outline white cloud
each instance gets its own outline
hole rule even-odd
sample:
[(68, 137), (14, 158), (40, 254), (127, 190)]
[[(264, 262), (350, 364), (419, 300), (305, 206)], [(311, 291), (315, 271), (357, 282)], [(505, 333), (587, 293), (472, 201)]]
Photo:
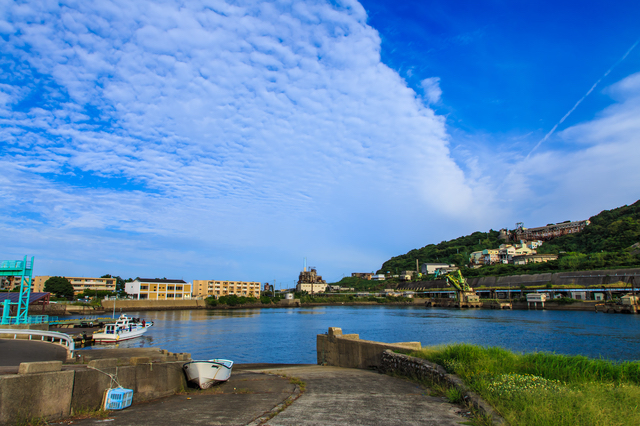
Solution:
[[(20, 221), (20, 227), (8, 230), (16, 238), (38, 232), (42, 237), (28, 250), (48, 257), (62, 235), (73, 235), (78, 263), (96, 258), (95, 251), (124, 266), (127, 258), (153, 276), (157, 260), (189, 257), (200, 273), (213, 273), (205, 263), (215, 257), (214, 265), (224, 264), (224, 250), (234, 253), (224, 268), (253, 280), (279, 260), (269, 257), (279, 252), (281, 259), (301, 258), (311, 252), (344, 268), (354, 269), (336, 247), (349, 247), (355, 260), (380, 256), (380, 248), (353, 242), (377, 237), (380, 244), (410, 244), (443, 231), (431, 225), (440, 218), (463, 221), (479, 213), (473, 187), (450, 157), (444, 119), (426, 107), (398, 74), (380, 62), (380, 36), (366, 24), (366, 14), (359, 2), (226, 2), (66, 1), (61, 5), (45, 1), (13, 4), (5, 9), (3, 51), (13, 60), (13, 82), (0, 87), (0, 130), (8, 145), (0, 158), (1, 166), (12, 170), (2, 189), (3, 199), (19, 206), (7, 221)], [(434, 104), (441, 96), (438, 77), (423, 81), (428, 100)], [(100, 240), (120, 247), (117, 255), (95, 241)]]
[(425, 96), (429, 104), (435, 104), (439, 102), (442, 94), (442, 91), (439, 85), (440, 83), (440, 77), (431, 77), (421, 81), (421, 85), (425, 93)]
[(554, 221), (584, 219), (601, 211), (632, 203), (640, 199), (640, 170), (637, 166), (640, 162), (640, 82), (640, 73), (629, 76), (605, 90), (621, 101), (603, 110), (594, 119), (568, 128), (557, 134), (556, 145), (550, 145), (549, 149), (527, 159), (515, 161), (510, 168), (502, 189), (509, 197), (509, 201), (515, 205), (530, 206), (530, 213), (522, 213), (543, 226), (545, 221)]

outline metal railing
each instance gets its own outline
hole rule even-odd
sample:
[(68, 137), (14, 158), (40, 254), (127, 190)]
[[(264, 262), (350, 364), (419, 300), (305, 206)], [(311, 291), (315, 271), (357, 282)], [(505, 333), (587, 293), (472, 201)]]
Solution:
[[(26, 324), (42, 324), (49, 323), (50, 319), (48, 315), (40, 315), (38, 316), (29, 316), (28, 315)], [(0, 322), (0, 325), (13, 325), (17, 324), (17, 317), (9, 317), (6, 321), (5, 323)]]
[(20, 336), (28, 336), (28, 340), (33, 340), (34, 335), (35, 336), (40, 338), (36, 340), (44, 341), (61, 345), (67, 348), (67, 349), (72, 357), (75, 349), (75, 344), (73, 338), (67, 334), (56, 332), (40, 330), (27, 330), (5, 329), (0, 329), (0, 336), (13, 335), (13, 339), (17, 339)]

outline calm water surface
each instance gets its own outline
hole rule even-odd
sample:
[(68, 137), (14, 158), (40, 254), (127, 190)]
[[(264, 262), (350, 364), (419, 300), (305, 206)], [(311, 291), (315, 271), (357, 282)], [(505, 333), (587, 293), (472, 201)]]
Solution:
[(156, 347), (175, 352), (189, 352), (194, 359), (227, 358), (239, 363), (316, 363), (316, 335), (326, 333), (329, 327), (341, 327), (344, 333), (358, 333), (361, 339), (385, 342), (420, 341), (423, 346), (460, 342), (503, 347), (519, 352), (546, 351), (567, 354), (575, 354), (618, 360), (640, 360), (640, 315), (597, 314), (589, 312), (553, 311), (535, 311), (457, 310), (415, 307), (371, 306), (332, 306), (329, 307), (261, 309), (218, 311), (191, 310), (187, 311), (132, 312), (128, 315), (153, 320), (155, 324), (143, 337), (123, 342), (117, 347)]

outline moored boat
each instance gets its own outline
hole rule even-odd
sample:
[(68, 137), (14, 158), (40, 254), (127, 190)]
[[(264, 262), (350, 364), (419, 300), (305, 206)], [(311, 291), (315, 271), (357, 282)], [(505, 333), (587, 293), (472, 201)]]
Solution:
[(206, 389), (212, 386), (214, 383), (227, 381), (229, 379), (232, 369), (233, 361), (224, 359), (212, 359), (210, 360), (192, 361), (184, 364), (183, 367), (188, 381), (198, 386), (202, 389)]
[(131, 339), (142, 336), (147, 331), (149, 327), (153, 326), (153, 322), (140, 321), (137, 319), (130, 318), (123, 314), (122, 314), (115, 323), (105, 325), (105, 327), (93, 333), (93, 341), (100, 343), (111, 343)]

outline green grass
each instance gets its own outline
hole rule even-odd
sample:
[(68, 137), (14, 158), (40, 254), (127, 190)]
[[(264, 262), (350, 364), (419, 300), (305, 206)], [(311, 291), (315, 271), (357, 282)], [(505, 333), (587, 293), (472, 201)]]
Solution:
[(623, 426), (640, 425), (640, 362), (625, 362), (619, 363), (579, 356), (569, 356), (546, 353), (516, 354), (500, 348), (492, 347), (487, 348), (465, 344), (457, 344), (448, 346), (428, 348), (410, 354), (443, 365), (448, 372), (457, 374), (467, 385), (495, 407), (510, 425), (535, 426), (591, 425), (606, 426), (610, 425)]

